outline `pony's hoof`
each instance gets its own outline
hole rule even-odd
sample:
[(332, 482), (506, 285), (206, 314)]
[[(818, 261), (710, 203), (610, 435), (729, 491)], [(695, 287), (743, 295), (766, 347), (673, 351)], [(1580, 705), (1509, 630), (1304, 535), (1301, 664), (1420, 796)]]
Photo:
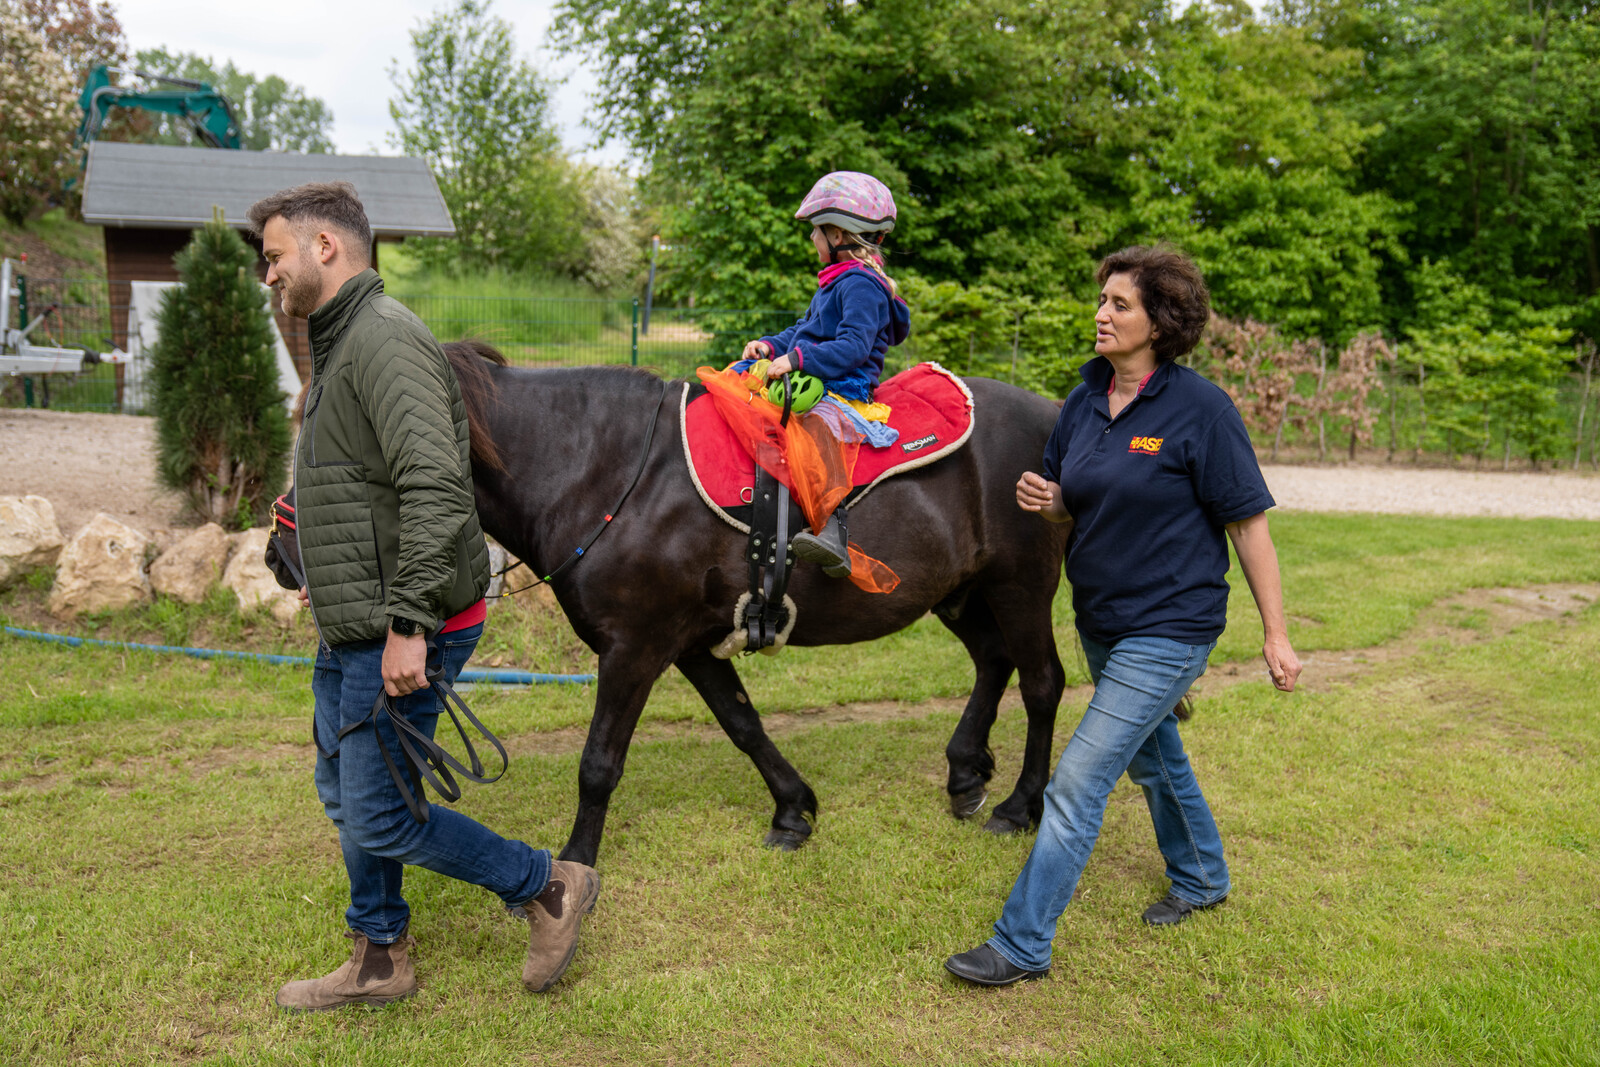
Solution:
[(967, 819), (979, 812), (985, 805), (988, 795), (987, 789), (983, 785), (961, 793), (950, 795), (950, 809), (953, 816), (958, 819)]
[(798, 850), (806, 841), (807, 835), (790, 830), (774, 828), (767, 833), (763, 843), (765, 847), (785, 852), (792, 852)]
[(984, 830), (998, 836), (1008, 836), (1023, 832), (1027, 828), (996, 813), (985, 823)]

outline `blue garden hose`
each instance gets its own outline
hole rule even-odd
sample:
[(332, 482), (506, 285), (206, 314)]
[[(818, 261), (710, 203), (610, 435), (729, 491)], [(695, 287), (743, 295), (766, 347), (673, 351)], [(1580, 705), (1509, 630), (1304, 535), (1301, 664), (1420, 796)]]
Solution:
[[(87, 646), (158, 653), (175, 653), (203, 659), (234, 659), (284, 665), (313, 666), (315, 661), (311, 657), (109, 641), (60, 635), (5, 626), (3, 632), (11, 636), (76, 647)], [(543, 684), (587, 684), (595, 681), (595, 674), (567, 675), (501, 670), (463, 670), (457, 678), (458, 683), (477, 683), (516, 686)]]

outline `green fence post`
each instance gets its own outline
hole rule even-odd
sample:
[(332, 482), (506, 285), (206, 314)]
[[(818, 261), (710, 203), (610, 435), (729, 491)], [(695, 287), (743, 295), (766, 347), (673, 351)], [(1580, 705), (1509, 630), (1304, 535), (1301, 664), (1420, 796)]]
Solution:
[[(16, 281), (19, 317), (19, 326), (25, 329), (28, 324), (28, 310), (26, 276), (18, 275)], [(24, 376), (23, 380), (24, 406), (31, 409), (34, 405), (33, 386), (31, 377)], [(4, 297), (9, 300), (9, 293)]]
[(640, 302), (636, 297), (632, 302), (631, 358), (631, 365), (638, 366), (638, 360), (639, 350), (638, 346), (640, 317)]

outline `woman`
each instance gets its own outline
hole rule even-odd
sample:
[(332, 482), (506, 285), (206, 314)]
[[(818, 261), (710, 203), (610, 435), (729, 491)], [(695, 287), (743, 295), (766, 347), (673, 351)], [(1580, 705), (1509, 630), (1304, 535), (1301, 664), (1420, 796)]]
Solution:
[(1204, 669), (1226, 620), (1228, 553), (1224, 532), (1232, 540), (1264, 623), (1264, 656), (1276, 687), (1291, 692), (1302, 669), (1286, 634), (1277, 560), (1264, 511), (1273, 505), (1241, 418), (1223, 390), (1173, 361), (1193, 348), (1209, 316), (1209, 295), (1196, 265), (1175, 251), (1135, 246), (1102, 261), (1095, 357), (1080, 371), (1085, 383), (1067, 398), (1044, 455), (1043, 474), (1024, 472), (1016, 488), (1018, 505), (1050, 521), (1075, 523), (1065, 555), (1081, 642), (1096, 690), (1047, 788), (1036, 842), (987, 943), (946, 960), (947, 970), (974, 984), (1005, 985), (1047, 975), (1056, 922), (1070, 899), (1098, 835), (1110, 790), (1124, 771), (1144, 790), (1171, 887), (1165, 898), (1144, 912), (1144, 922), (1168, 926), (1223, 900), (1231, 888), (1218, 831), (1182, 748), (1175, 707)]

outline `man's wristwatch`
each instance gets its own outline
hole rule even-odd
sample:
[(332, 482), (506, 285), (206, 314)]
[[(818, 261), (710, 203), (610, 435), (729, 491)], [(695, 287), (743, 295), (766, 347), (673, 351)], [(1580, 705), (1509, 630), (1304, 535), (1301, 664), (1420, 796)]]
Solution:
[(422, 628), (421, 624), (411, 619), (398, 616), (390, 617), (389, 629), (398, 636), (408, 637), (416, 635), (421, 632)]

